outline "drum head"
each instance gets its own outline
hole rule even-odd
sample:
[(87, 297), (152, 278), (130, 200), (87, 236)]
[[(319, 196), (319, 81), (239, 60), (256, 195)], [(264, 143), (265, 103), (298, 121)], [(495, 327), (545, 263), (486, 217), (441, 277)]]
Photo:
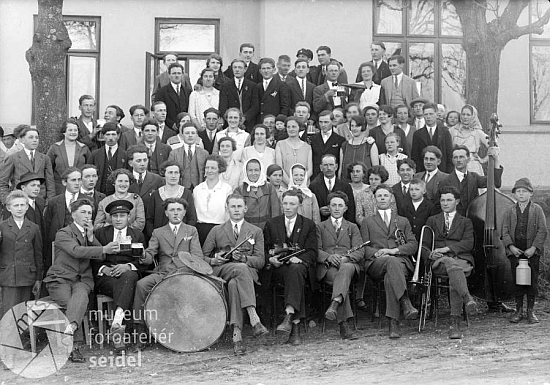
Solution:
[(212, 267), (205, 261), (200, 257), (195, 256), (187, 252), (178, 252), (178, 257), (181, 262), (187, 267), (191, 270), (204, 275), (212, 275), (213, 271)]
[(208, 278), (184, 273), (168, 276), (157, 284), (149, 295), (145, 303), (145, 320), (152, 336), (162, 345), (177, 352), (195, 352), (206, 349), (215, 343), (222, 334), (225, 328), (227, 316), (227, 305), (223, 296)]

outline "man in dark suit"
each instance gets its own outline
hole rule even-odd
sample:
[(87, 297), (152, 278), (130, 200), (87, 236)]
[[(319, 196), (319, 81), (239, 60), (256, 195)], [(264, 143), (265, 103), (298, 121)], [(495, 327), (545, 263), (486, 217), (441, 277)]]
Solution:
[(331, 48), (327, 46), (321, 46), (316, 50), (318, 60), (320, 64), (316, 68), (317, 77), (314, 83), (317, 85), (321, 85), (327, 81), (328, 65), (332, 63), (333, 61), (338, 63), (341, 70), (338, 74), (336, 82), (344, 84), (348, 84), (348, 79), (346, 71), (343, 68), (343, 64), (336, 60), (331, 57)]
[(341, 85), (342, 83), (338, 83), (339, 76), (342, 70), (340, 63), (334, 60), (332, 60), (326, 67), (326, 81), (317, 86), (313, 91), (313, 109), (317, 114), (324, 110), (333, 110), (336, 108), (344, 108), (348, 100), (349, 94), (349, 88)]
[(420, 241), (420, 239), (422, 228), (426, 223), (427, 219), (437, 213), (436, 206), (428, 199), (424, 195), (426, 191), (425, 187), (426, 185), (423, 180), (414, 178), (410, 183), (408, 190), (410, 197), (404, 204), (403, 208), (398, 211), (398, 215), (402, 216), (408, 219), (417, 241)]
[(401, 104), (409, 105), (415, 99), (419, 97), (419, 94), (414, 79), (404, 74), (403, 71), (405, 60), (402, 56), (399, 55), (391, 56), (388, 62), (389, 68), (392, 76), (387, 77), (382, 80), (380, 84), (384, 92), (385, 97), (381, 104), (389, 105), (393, 108)]
[[(460, 321), (463, 303), (467, 312), (471, 314), (476, 311), (476, 304), (469, 292), (466, 279), (471, 273), (474, 267), (474, 259), (471, 253), (474, 246), (474, 232), (471, 220), (459, 214), (456, 209), (460, 198), (460, 192), (455, 187), (447, 186), (441, 188), (440, 204), (443, 212), (429, 218), (426, 223), (434, 232), (435, 249), (430, 253), (424, 253), (423, 257), (432, 261), (431, 271), (437, 275), (447, 276), (449, 280), (450, 292), (451, 322), (449, 339), (462, 339), (462, 334), (460, 330)], [(430, 248), (432, 243), (431, 234), (427, 233), (428, 237), (424, 238), (424, 247)]]
[(143, 139), (143, 134), (142, 130), (144, 121), (146, 119), (149, 112), (145, 106), (139, 105), (134, 105), (129, 110), (133, 124), (133, 127), (126, 132), (121, 133), (119, 140), (119, 146), (122, 150), (126, 151), (128, 147), (140, 143)]
[[(161, 164), (167, 161), (172, 150), (170, 146), (162, 142), (158, 134), (159, 125), (157, 120), (150, 118), (146, 118), (142, 124), (143, 139), (141, 143), (147, 150), (148, 158), (147, 171), (159, 175)], [(129, 158), (128, 149), (127, 151), (127, 157)], [(168, 130), (166, 127), (164, 131)]]
[(330, 154), (336, 156), (336, 163), (340, 165), (340, 150), (345, 138), (337, 134), (333, 130), (333, 116), (331, 111), (325, 110), (320, 113), (318, 119), (320, 130), (320, 132), (314, 135), (311, 139), (312, 157), (313, 173), (311, 178), (312, 182), (321, 171), (321, 160), (324, 154)]
[(181, 128), (184, 140), (184, 145), (170, 153), (169, 160), (173, 161), (182, 166), (183, 171), (181, 177), (181, 185), (191, 190), (204, 180), (204, 173), (208, 152), (196, 145), (196, 136), (197, 138), (196, 127), (191, 123), (187, 123)]
[(348, 197), (349, 201), (348, 208), (344, 216), (346, 220), (355, 223), (355, 214), (356, 212), (352, 189), (350, 184), (336, 177), (336, 173), (338, 168), (338, 164), (336, 160), (336, 156), (331, 154), (322, 155), (321, 164), (321, 173), (313, 180), (309, 186), (312, 192), (316, 195), (320, 211), (321, 220), (323, 221), (329, 218), (330, 212), (328, 198), (329, 193), (333, 191), (343, 191)]
[(0, 200), (3, 201), (13, 186), (17, 186), (22, 176), (29, 172), (34, 173), (45, 179), (45, 183), (41, 185), (41, 190), (39, 196), (44, 199), (48, 199), (55, 196), (55, 185), (51, 161), (48, 156), (37, 151), (39, 140), (39, 134), (36, 128), (26, 127), (19, 132), (19, 140), (23, 145), (23, 149), (12, 154), (6, 157), (0, 170)]
[[(286, 82), (290, 86), (291, 96), (291, 110), (295, 108), (296, 103), (303, 101), (307, 101), (311, 107), (313, 104), (313, 89), (317, 86), (308, 79), (308, 64), (306, 60), (302, 59), (298, 59), (295, 63), (295, 81)], [(313, 120), (315, 118), (312, 116)], [(293, 76), (289, 74), (291, 77)]]
[[(156, 95), (159, 89), (169, 84), (171, 80), (170, 81), (169, 70), (163, 72), (156, 76), (153, 90), (151, 98), (151, 102), (153, 103), (157, 100)], [(174, 63), (178, 63), (178, 59), (176, 53), (168, 53), (164, 56), (163, 60), (165, 67), (168, 69), (170, 65)], [(182, 76), (182, 83), (185, 88), (192, 89), (192, 86), (188, 75), (184, 72)]]
[(88, 163), (95, 165), (98, 171), (98, 190), (102, 193), (109, 195), (114, 194), (114, 186), (108, 183), (107, 180), (111, 172), (119, 168), (126, 168), (126, 152), (118, 146), (118, 140), (120, 133), (120, 129), (116, 123), (108, 122), (102, 127), (102, 132), (105, 142), (104, 146), (92, 152)]
[(220, 90), (220, 94), (219, 109), (222, 117), (229, 108), (238, 108), (243, 112), (244, 118), (244, 124), (250, 133), (256, 122), (256, 118), (259, 111), (259, 107), (258, 90), (256, 86), (256, 82), (244, 77), (246, 65), (245, 61), (241, 59), (234, 59), (231, 64), (233, 75), (232, 79), (224, 83)]
[(78, 128), (78, 135), (77, 140), (89, 147), (90, 152), (98, 148), (97, 134), (101, 131), (101, 127), (98, 126), (94, 114), (96, 110), (96, 102), (92, 95), (82, 95), (79, 99), (79, 109), (81, 113), (80, 117), (76, 120)]
[[(444, 180), (439, 183), (439, 192), (446, 186), (452, 186), (458, 189), (460, 193), (460, 198), (457, 206), (457, 210), (461, 215), (465, 216), (469, 205), (479, 194), (478, 188), (487, 188), (487, 177), (468, 171), (468, 163), (470, 159), (470, 153), (467, 147), (463, 146), (456, 146), (452, 153), (455, 170), (448, 175)], [(500, 164), (498, 150), (494, 146), (488, 149), (488, 156), (493, 156), (495, 165), (494, 176), (495, 187), (500, 189), (503, 169)]]
[(423, 180), (426, 185), (426, 198), (437, 206), (439, 186), (441, 182), (449, 175), (441, 171), (438, 168), (441, 163), (442, 153), (436, 146), (431, 145), (424, 148), (422, 152), (422, 157), (425, 171), (419, 172), (414, 175), (414, 177)]
[[(382, 80), (392, 75), (391, 74), (388, 63), (383, 60), (385, 55), (386, 50), (385, 43), (378, 41), (376, 41), (371, 44), (371, 54), (372, 58), (371, 62), (374, 66), (376, 70), (373, 77), (373, 81), (380, 86)], [(361, 65), (356, 78), (356, 82), (361, 82), (362, 80), (361, 73), (359, 72), (362, 66)]]
[[(21, 179), (16, 188), (23, 191), (29, 199), (29, 207), (25, 214), (25, 217), (38, 225), (41, 230), (42, 238), (44, 240), (44, 229), (45, 231), (43, 214), (45, 206), (45, 200), (38, 196), (40, 189), (40, 185), (44, 183), (44, 179), (33, 173), (27, 173), (22, 176)], [(5, 220), (11, 215), (9, 211), (5, 209), (3, 217)]]
[(204, 149), (210, 154), (212, 154), (215, 142), (215, 138), (217, 131), (219, 121), (221, 117), (220, 111), (216, 109), (211, 107), (204, 111), (204, 116), (206, 125), (206, 129), (202, 131), (198, 134), (202, 141)]
[[(306, 317), (305, 306), (305, 284), (309, 269), (310, 280), (315, 273), (314, 267), (317, 256), (317, 238), (315, 222), (298, 214), (298, 210), (304, 199), (300, 190), (289, 190), (283, 193), (283, 215), (277, 216), (267, 222), (264, 229), (265, 249), (265, 255), (270, 257), (266, 262), (271, 265), (273, 282), (282, 282), (284, 289), (285, 318), (282, 323), (277, 326), (277, 331), (282, 332), (288, 335), (288, 342), (294, 345), (299, 345), (303, 343), (298, 326), (300, 319)], [(286, 264), (279, 261), (279, 255), (272, 253), (278, 247), (283, 247), (283, 244), (305, 250), (300, 255), (292, 257)]]
[(290, 115), (290, 104), (291, 100), (290, 95), (290, 90), (287, 84), (281, 80), (279, 76), (274, 76), (275, 64), (274, 60), (270, 58), (262, 58), (259, 63), (260, 68), (260, 72), (262, 76), (262, 82), (257, 84), (259, 104), (259, 113), (257, 121), (262, 121), (264, 115), (271, 114), (275, 116), (282, 114), (286, 116)]
[(95, 292), (113, 298), (115, 312), (113, 316), (110, 334), (117, 355), (125, 351), (124, 333), (126, 325), (122, 326), (126, 311), (130, 313), (136, 285), (140, 274), (144, 272), (147, 266), (141, 263), (144, 259), (144, 252), (139, 259), (134, 256), (132, 248), (122, 248), (121, 244), (125, 245), (138, 243), (142, 245), (142, 253), (145, 239), (141, 232), (128, 226), (130, 212), (133, 207), (132, 203), (126, 200), (116, 200), (107, 205), (106, 210), (111, 215), (112, 225), (102, 227), (96, 231), (96, 237), (101, 245), (107, 245), (111, 242), (117, 242), (119, 246), (119, 252), (105, 255), (105, 261), (92, 260), (91, 264), (95, 283)]
[[(261, 77), (259, 66), (252, 61), (253, 55), (254, 57), (255, 47), (250, 43), (242, 43), (239, 49), (239, 58), (244, 64), (245, 72), (243, 72), (244, 79), (250, 80), (254, 83), (260, 83), (262, 80), (262, 75)], [(224, 71), (224, 75), (231, 79), (233, 79), (235, 75), (234, 69), (232, 64)], [(222, 111), (222, 115), (223, 113), (226, 111)]]
[[(305, 66), (305, 74), (304, 76), (306, 80), (312, 83), (316, 86), (315, 82), (317, 81), (317, 66), (310, 66), (310, 63), (313, 59), (313, 52), (309, 49), (303, 48), (297, 51), (296, 57), (297, 61), (295, 62), (301, 61), (305, 61), (306, 65)], [(297, 77), (297, 72), (296, 68), (289, 73), (290, 76)]]
[(407, 202), (411, 200), (409, 193), (410, 183), (415, 173), (416, 163), (410, 159), (406, 158), (397, 162), (398, 173), (401, 179), (401, 181), (392, 186), (392, 189), (395, 199), (399, 215), (403, 215), (401, 213), (405, 206)]
[(350, 284), (354, 276), (359, 273), (364, 255), (363, 249), (356, 250), (348, 255), (347, 251), (362, 243), (361, 234), (357, 225), (346, 221), (343, 216), (348, 206), (348, 196), (342, 192), (334, 192), (329, 194), (329, 206), (331, 214), (330, 218), (323, 222), (317, 224), (318, 245), (319, 249), (317, 259), (317, 279), (332, 286), (331, 304), (325, 313), (325, 317), (330, 320), (336, 320), (340, 326), (340, 334), (343, 339), (357, 340), (358, 336), (349, 327), (347, 320), (353, 316), (349, 295)]
[[(104, 118), (106, 122), (113, 122), (117, 124), (121, 132), (121, 134), (129, 130), (127, 127), (121, 124), (121, 121), (124, 119), (125, 115), (122, 109), (117, 105), (110, 105), (105, 108)], [(103, 146), (103, 142), (98, 142), (98, 147)], [(101, 131), (101, 127), (98, 127), (99, 132)]]
[(178, 131), (176, 119), (177, 115), (181, 112), (188, 112), (189, 98), (191, 91), (193, 90), (182, 83), (182, 78), (184, 73), (182, 64), (174, 63), (168, 67), (168, 72), (170, 79), (170, 83), (158, 90), (156, 97), (156, 101), (161, 101), (165, 103), (167, 111), (166, 122), (169, 128)]
[[(72, 203), (70, 209), (73, 223), (59, 230), (55, 238), (55, 262), (49, 269), (44, 281), (52, 299), (61, 307), (67, 310), (65, 315), (69, 323), (65, 328), (64, 335), (71, 336), (79, 329), (88, 306), (89, 296), (94, 287), (94, 282), (90, 259), (103, 259), (105, 254), (112, 254), (118, 251), (119, 245), (115, 242), (110, 242), (103, 247), (93, 234), (92, 209), (92, 203), (87, 199), (79, 199)], [(82, 336), (80, 332), (73, 338), (75, 343), (69, 358), (72, 362), (84, 363), (85, 359), (79, 351), (78, 344), (82, 340)]]
[(166, 125), (167, 110), (165, 102), (160, 101), (156, 101), (158, 102), (153, 103), (151, 107), (151, 111), (153, 114), (155, 119), (158, 124), (158, 136), (161, 143), (166, 144), (169, 138), (178, 134), (178, 132), (172, 129)]
[(453, 171), (452, 148), (452, 139), (448, 129), (441, 124), (437, 124), (437, 106), (432, 103), (427, 103), (423, 105), (424, 117), (427, 125), (415, 132), (413, 136), (412, 151), (411, 158), (415, 161), (418, 166), (417, 172), (424, 171), (422, 152), (424, 148), (430, 145), (436, 146), (442, 152), (441, 163), (438, 168), (445, 173), (449, 173)]
[[(392, 194), (391, 187), (381, 183), (375, 190), (375, 196), (377, 207), (377, 213), (373, 216), (365, 218), (361, 226), (361, 232), (363, 240), (372, 242), (365, 249), (365, 272), (376, 282), (384, 282), (386, 298), (386, 316), (390, 321), (389, 337), (393, 339), (400, 338), (399, 321), (401, 310), (403, 312), (405, 319), (413, 319), (418, 316), (418, 312), (413, 306), (409, 298), (407, 290), (407, 278), (413, 271), (413, 264), (410, 256), (417, 252), (418, 244), (407, 219), (392, 213), (390, 206)], [(404, 238), (405, 244), (396, 238), (396, 230), (400, 230)]]
[[(256, 311), (256, 298), (254, 282), (258, 282), (258, 272), (265, 264), (264, 249), (264, 238), (261, 229), (245, 221), (244, 217), (247, 210), (244, 198), (237, 194), (230, 194), (226, 200), (226, 209), (229, 214), (229, 220), (223, 224), (215, 226), (208, 235), (202, 248), (204, 260), (213, 266), (213, 274), (225, 280), (228, 284), (230, 315), (230, 323), (233, 327), (233, 344), (235, 354), (239, 355), (244, 354), (246, 350), (243, 345), (241, 332), (243, 328), (243, 310), (247, 311), (256, 338), (268, 333), (267, 328), (261, 323)], [(230, 256), (220, 250), (231, 249), (251, 237), (245, 242)]]
[(148, 165), (150, 161), (147, 147), (143, 145), (134, 145), (129, 148), (127, 152), (128, 165), (132, 170), (135, 180), (130, 186), (128, 190), (129, 193), (135, 193), (139, 194), (143, 201), (146, 207), (147, 203), (152, 192), (165, 184), (164, 178), (154, 173), (148, 171)]
[(92, 220), (95, 220), (99, 203), (102, 200), (107, 196), (95, 189), (98, 181), (98, 169), (95, 165), (89, 164), (85, 164), (80, 169), (82, 176), (82, 182), (80, 191), (80, 195), (85, 197), (91, 200), (94, 204), (93, 211)]

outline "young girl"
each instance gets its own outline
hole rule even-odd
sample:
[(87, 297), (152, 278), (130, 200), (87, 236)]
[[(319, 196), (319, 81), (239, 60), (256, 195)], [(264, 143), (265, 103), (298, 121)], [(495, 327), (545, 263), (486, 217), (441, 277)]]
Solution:
[(28, 196), (20, 190), (13, 190), (6, 198), (6, 207), (12, 216), (0, 223), (0, 280), (2, 299), (2, 306), (0, 310), (0, 319), (10, 309), (17, 304), (31, 299), (31, 294), (38, 295), (40, 289), (43, 273), (42, 240), (39, 227), (25, 217), (28, 206)]
[(547, 226), (544, 212), (539, 205), (530, 201), (534, 190), (528, 178), (520, 178), (514, 185), (512, 191), (518, 203), (506, 211), (503, 219), (502, 238), (508, 253), (514, 282), (516, 278), (516, 270), (520, 259), (528, 259), (531, 270), (531, 285), (515, 285), (516, 310), (510, 318), (510, 322), (517, 323), (523, 319), (523, 297), (527, 294), (527, 320), (531, 325), (539, 322), (533, 311), (536, 296), (538, 292), (537, 280), (538, 280), (540, 258), (544, 255), (544, 245), (547, 235)]
[(386, 183), (390, 186), (399, 183), (401, 179), (398, 173), (397, 165), (397, 161), (407, 158), (407, 156), (399, 151), (400, 140), (400, 136), (393, 132), (387, 135), (385, 139), (385, 144), (387, 152), (379, 155), (380, 159), (380, 165), (384, 166), (389, 173), (389, 177)]

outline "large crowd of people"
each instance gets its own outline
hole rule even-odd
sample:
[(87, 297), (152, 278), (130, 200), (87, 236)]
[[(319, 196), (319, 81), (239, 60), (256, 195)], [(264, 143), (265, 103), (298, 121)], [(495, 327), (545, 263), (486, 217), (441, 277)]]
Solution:
[[(450, 338), (461, 338), (461, 312), (473, 313), (477, 307), (466, 282), (475, 267), (473, 225), (466, 215), (468, 206), (488, 184), (483, 165), (493, 157), (495, 187), (500, 187), (503, 170), (496, 147), (490, 146), (474, 106), (466, 105), (456, 112), (420, 97), (415, 81), (403, 73), (404, 57), (397, 55), (386, 59), (384, 43), (371, 44), (372, 61), (360, 64), (354, 83), (326, 45), (317, 49), (318, 66), (309, 65), (315, 56), (310, 49), (299, 49), (293, 68), (288, 54), (252, 62), (255, 46), (245, 43), (224, 72), (222, 57), (212, 54), (195, 87), (173, 53), (163, 58), (168, 70), (156, 77), (151, 110), (138, 103), (128, 109), (132, 126), (123, 126), (124, 110), (115, 104), (106, 107), (103, 122), (96, 120), (96, 102), (89, 94), (79, 98), (81, 117), (67, 119), (60, 127), (61, 138), (44, 154), (37, 151), (41, 134), (26, 124), (4, 133), (0, 151), (0, 193), (4, 220), (0, 225), (0, 281), (3, 305), (0, 316), (19, 302), (46, 295), (66, 310), (68, 323), (64, 332), (77, 342), (69, 358), (74, 362), (85, 361), (78, 347), (83, 317), (89, 307), (90, 292), (112, 297), (114, 308), (110, 335), (118, 354), (127, 349), (124, 334), (131, 329), (148, 333), (143, 314), (145, 300), (156, 284), (182, 267), (182, 258), (197, 259), (227, 284), (228, 314), (235, 354), (245, 354), (242, 332), (247, 318), (256, 337), (265, 336), (272, 312), (271, 287), (279, 285), (283, 293), (282, 320), (275, 329), (292, 345), (302, 344), (299, 325), (307, 316), (306, 298), (317, 295), (320, 282), (332, 287), (331, 300), (323, 315), (339, 324), (341, 339), (355, 339), (358, 335), (348, 323), (353, 316), (352, 297), (363, 310), (367, 279), (383, 285), (390, 338), (400, 338), (400, 319), (416, 319), (419, 312), (409, 295), (408, 283), (415, 268), (412, 257), (425, 245), (424, 262), (434, 273), (449, 278), (451, 315)], [(517, 204), (506, 213), (502, 236), (513, 270), (521, 258), (528, 258), (533, 277), (529, 289), (518, 286), (511, 322), (520, 322), (523, 317), (523, 294), (527, 295), (527, 321), (537, 323), (534, 309), (539, 262), (547, 232), (542, 208), (530, 200), (534, 188), (526, 177), (513, 186)], [(429, 238), (421, 242), (421, 229), (427, 224), (433, 231), (434, 250)], [(144, 244), (143, 252), (133, 257), (127, 244)], [(352, 279), (357, 282), (357, 293), (350, 293)], [(138, 350), (146, 347), (142, 341), (135, 342)]]

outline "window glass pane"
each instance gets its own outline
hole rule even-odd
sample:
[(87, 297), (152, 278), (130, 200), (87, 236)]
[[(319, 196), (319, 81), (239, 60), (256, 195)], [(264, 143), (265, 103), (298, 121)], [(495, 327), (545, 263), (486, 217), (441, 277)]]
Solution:
[(78, 103), (79, 97), (85, 94), (93, 95), (97, 101), (96, 84), (96, 69), (97, 63), (95, 57), (91, 57), (69, 56), (68, 75), (68, 110), (69, 116), (79, 116)]
[(201, 71), (205, 68), (206, 68), (206, 59), (190, 59), (189, 62), (189, 71), (188, 73), (190, 77), (191, 84), (194, 86), (197, 82), (200, 76)]
[[(534, 22), (540, 19), (544, 14), (550, 7), (550, 2), (547, 0), (531, 0), (531, 22)], [(544, 31), (542, 35), (535, 34), (531, 34), (531, 37), (535, 39), (550, 39), (550, 25), (546, 24), (544, 27)]]
[(408, 14), (409, 16), (409, 34), (416, 35), (434, 35), (435, 31), (434, 22), (434, 0), (410, 0), (410, 6)]
[(532, 105), (533, 112), (532, 110), (533, 119), (537, 121), (550, 121), (550, 72), (548, 64), (550, 61), (550, 46), (533, 46), (531, 58), (532, 66), (532, 85), (531, 89)]
[(384, 60), (388, 61), (389, 58), (394, 55), (402, 55), (402, 43), (398, 42), (384, 42), (384, 43), (386, 47), (386, 51), (384, 56)]
[(441, 4), (441, 35), (462, 36), (462, 32), (461, 23), (454, 6), (449, 0), (443, 0)]
[(417, 87), (419, 87), (419, 92), (421, 96), (431, 101), (435, 101), (434, 92), (434, 78), (435, 74), (434, 57), (434, 43), (411, 43), (409, 46), (409, 74), (417, 83)]
[(465, 104), (466, 86), (466, 54), (461, 45), (462, 44), (441, 44), (441, 51), (442, 60), (441, 67), (441, 87), (442, 103), (446, 105), (448, 110), (459, 110)]
[(64, 22), (69, 34), (70, 38), (72, 42), (71, 50), (88, 50), (95, 51), (97, 50), (96, 27), (96, 21), (68, 20), (64, 21)]
[(376, 34), (403, 34), (402, 28), (403, 6), (402, 0), (378, 0), (374, 9), (375, 14)]
[(166, 51), (195, 52), (204, 52), (206, 53), (215, 52), (215, 47), (216, 29), (215, 25), (195, 24), (169, 23), (162, 23), (159, 27), (159, 51)]

